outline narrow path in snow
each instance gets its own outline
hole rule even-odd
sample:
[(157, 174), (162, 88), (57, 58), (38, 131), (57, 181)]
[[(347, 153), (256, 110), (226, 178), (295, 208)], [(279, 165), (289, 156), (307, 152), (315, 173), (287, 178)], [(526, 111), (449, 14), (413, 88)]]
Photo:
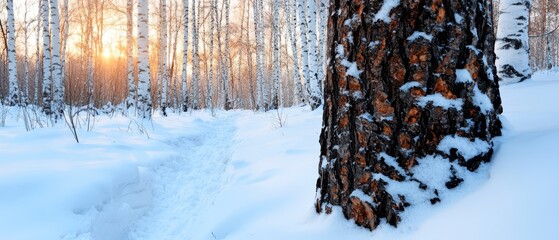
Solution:
[(177, 155), (155, 168), (153, 179), (154, 185), (153, 194), (154, 198), (153, 207), (146, 215), (134, 223), (128, 235), (129, 240), (158, 239), (190, 239), (198, 224), (203, 216), (204, 211), (212, 205), (215, 197), (226, 180), (225, 171), (231, 158), (231, 148), (235, 131), (235, 123), (233, 117), (219, 117), (209, 121), (205, 121), (200, 124), (204, 127), (204, 131), (200, 131), (196, 134), (180, 137), (166, 142), (177, 150)]

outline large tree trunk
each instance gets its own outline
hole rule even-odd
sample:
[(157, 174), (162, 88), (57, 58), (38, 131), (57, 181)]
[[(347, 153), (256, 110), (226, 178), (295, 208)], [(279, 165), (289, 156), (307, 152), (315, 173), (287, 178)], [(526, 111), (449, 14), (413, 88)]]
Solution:
[(346, 217), (354, 220), (358, 225), (373, 229), (383, 220), (394, 226), (400, 221), (399, 213), (409, 204), (435, 203), (440, 201), (439, 192), (456, 187), (467, 172), (476, 170), (482, 162), (489, 161), (492, 155), (493, 137), (500, 134), (501, 126), (497, 116), (502, 111), (495, 73), (493, 48), (494, 42), (491, 17), (491, 4), (484, 0), (446, 1), (435, 0), (395, 2), (391, 1), (356, 1), (332, 0), (329, 10), (328, 55), (330, 59), (325, 85), (325, 99), (322, 131), (320, 140), (321, 150), (316, 205), (317, 212), (332, 212), (334, 206), (339, 206)]
[(497, 35), (497, 39), (495, 47), (495, 51), (497, 55), (496, 61), (498, 74), (500, 81), (505, 84), (518, 82), (526, 80), (531, 76), (528, 35), (528, 29), (530, 5), (531, 0), (501, 0), (499, 10), (499, 15)]

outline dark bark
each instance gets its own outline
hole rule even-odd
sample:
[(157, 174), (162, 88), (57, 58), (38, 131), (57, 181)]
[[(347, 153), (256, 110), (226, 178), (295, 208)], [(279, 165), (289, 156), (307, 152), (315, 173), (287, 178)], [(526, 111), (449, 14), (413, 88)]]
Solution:
[[(408, 183), (431, 196), (426, 200), (434, 204), (441, 200), (438, 195), (440, 187), (431, 185), (414, 177), (414, 170), (428, 159), (437, 158), (449, 162), (448, 177), (442, 187), (452, 189), (463, 181), (455, 168), (460, 167), (474, 172), (482, 162), (490, 161), (492, 153), (492, 138), (500, 134), (501, 126), (497, 116), (502, 110), (497, 81), (495, 75), (494, 37), (492, 27), (491, 2), (483, 0), (404, 0), (390, 11), (388, 22), (375, 18), (384, 1), (331, 0), (328, 28), (329, 64), (325, 84), (325, 98), (322, 133), (320, 138), (321, 150), (316, 206), (316, 211), (329, 213), (338, 205), (348, 219), (352, 219), (359, 225), (371, 229), (376, 228), (382, 218), (395, 227), (400, 220), (399, 215), (410, 203), (405, 195), (389, 190), (391, 184)], [(473, 156), (465, 154), (458, 147), (447, 149), (439, 145), (445, 137), (464, 139), (489, 146)], [(457, 80), (457, 69), (470, 74), (471, 78)], [(440, 97), (445, 102), (454, 102), (448, 106), (436, 101), (429, 101), (434, 97)]]

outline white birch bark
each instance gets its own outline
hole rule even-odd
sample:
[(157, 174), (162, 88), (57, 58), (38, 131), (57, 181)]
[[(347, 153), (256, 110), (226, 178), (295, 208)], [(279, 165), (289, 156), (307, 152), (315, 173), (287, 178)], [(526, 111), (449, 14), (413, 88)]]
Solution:
[(188, 7), (189, 1), (187, 0), (183, 0), (183, 25), (184, 23), (183, 30), (183, 46), (182, 70), (181, 87), (182, 105), (182, 109), (185, 113), (188, 109), (188, 100), (187, 77), (187, 73), (188, 51), (188, 44), (189, 22), (189, 5)]
[(63, 41), (61, 38), (62, 47), (60, 59), (61, 59), (61, 71), (62, 94), (63, 94), (62, 99), (62, 103), (64, 100), (65, 88), (64, 90), (66, 80), (65, 71), (66, 61), (69, 32), (70, 25), (69, 24), (69, 0), (64, 0), (63, 12), (64, 14), (64, 30)]
[(49, 18), (49, 4), (48, 0), (42, 0), (42, 18), (43, 26), (42, 24), (43, 47), (43, 66), (42, 99), (43, 111), (49, 116), (52, 112), (51, 103), (52, 105), (52, 94), (51, 87), (52, 83), (51, 61), (51, 55)]
[(24, 21), (24, 25), (23, 23), (24, 29), (24, 57), (23, 55), (24, 61), (24, 78), (22, 94), (20, 97), (21, 100), (20, 103), (26, 105), (28, 104), (29, 82), (29, 65), (28, 52), (29, 52), (28, 48), (29, 28), (30, 26), (27, 20), (28, 6), (28, 0), (25, 0)]
[(214, 9), (216, 6), (216, 4), (214, 0), (210, 0), (210, 16), (211, 20), (210, 27), (210, 38), (209, 55), (208, 59), (209, 63), (209, 73), (208, 77), (206, 101), (207, 107), (213, 111), (213, 101), (212, 103), (213, 97), (213, 63), (214, 37), (214, 33), (216, 22), (216, 18)]
[(138, 74), (138, 112), (140, 117), (150, 119), (151, 117), (151, 111), (152, 103), (150, 93), (150, 76), (149, 53), (149, 9), (148, 0), (138, 0)]
[(127, 90), (127, 94), (126, 105), (127, 109), (135, 105), (136, 86), (134, 77), (133, 48), (134, 47), (133, 40), (133, 0), (127, 0), (127, 8), (126, 12), (127, 16)]
[(307, 32), (308, 30), (307, 43), (309, 51), (308, 55), (309, 67), (309, 76), (310, 78), (308, 82), (309, 84), (308, 88), (309, 94), (309, 104), (313, 110), (317, 108), (322, 104), (322, 96), (321, 87), (319, 86), (318, 73), (318, 66), (317, 57), (318, 53), (317, 38), (316, 30), (317, 32), (316, 15), (316, 2), (313, 0), (307, 0), (307, 15), (308, 13), (307, 21), (308, 25)]
[(264, 13), (263, 0), (259, 0), (259, 18), (260, 26), (259, 24), (260, 30), (260, 44), (261, 48), (260, 55), (260, 65), (261, 75), (262, 85), (261, 83), (262, 89), (263, 108), (266, 112), (269, 108), (269, 104), (270, 104), (268, 85), (265, 77), (265, 58), (266, 54), (265, 37), (265, 22)]
[(53, 90), (53, 111), (57, 116), (57, 118), (60, 117), (63, 110), (64, 104), (64, 87), (62, 79), (60, 51), (61, 50), (60, 43), (60, 22), (58, 8), (58, 0), (50, 0), (50, 13), (51, 37), (52, 35), (51, 43), (52, 68)]
[(297, 45), (296, 36), (296, 25), (297, 21), (296, 6), (296, 0), (285, 0), (285, 10), (287, 27), (289, 40), (291, 44), (291, 48), (293, 60), (293, 71), (294, 91), (295, 93), (293, 97), (294, 104), (304, 102), (304, 95), (302, 87), (301, 80), (299, 61), (299, 53)]
[(34, 104), (38, 106), (39, 104), (39, 92), (41, 91), (39, 88), (39, 84), (40, 72), (42, 72), (42, 68), (40, 71), (40, 59), (41, 55), (40, 48), (41, 29), (42, 25), (41, 23), (42, 19), (42, 1), (39, 1), (38, 12), (37, 16), (36, 49), (35, 71), (34, 92), (33, 96), (33, 100)]
[(199, 28), (198, 21), (196, 4), (196, 0), (192, 0), (192, 27), (193, 25), (192, 34), (192, 62), (193, 66), (192, 71), (191, 88), (190, 86), (191, 92), (191, 108), (196, 109), (200, 108), (201, 87), (200, 78), (200, 72), (199, 49)]
[(280, 104), (279, 88), (280, 90), (280, 70), (279, 47), (280, 49), (279, 36), (280, 32), (279, 27), (279, 0), (274, 0), (273, 11), (273, 49), (274, 47), (273, 54), (273, 59), (274, 63), (273, 68), (273, 77), (272, 96), (271, 109), (277, 109)]
[(230, 21), (229, 17), (230, 7), (230, 0), (224, 0), (225, 8), (225, 22), (226, 20), (225, 27), (225, 46), (223, 60), (224, 58), (224, 63), (222, 67), (222, 75), (224, 86), (223, 84), (224, 90), (223, 92), (224, 96), (224, 109), (228, 111), (231, 107), (231, 95), (230, 82), (231, 78), (229, 74), (229, 68), (231, 67), (230, 62), (230, 43), (229, 45), (230, 37), (230, 31), (229, 27), (230, 27), (229, 23)]
[(166, 109), (168, 104), (167, 97), (168, 76), (167, 71), (167, 58), (168, 60), (167, 51), (167, 5), (166, 0), (160, 0), (160, 7), (161, 11), (160, 20), (160, 24), (161, 28), (160, 30), (159, 61), (159, 68), (158, 75), (160, 86), (159, 85), (161, 97), (161, 111), (164, 116), (167, 116)]
[(501, 0), (499, 7), (498, 29), (496, 35), (495, 52), (497, 57), (496, 61), (497, 69), (497, 74), (502, 84), (507, 84), (520, 82), (530, 78), (531, 72), (529, 54), (528, 29), (530, 6), (531, 0)]
[(306, 96), (310, 95), (310, 80), (309, 55), (309, 47), (307, 37), (308, 27), (306, 9), (306, 0), (293, 0), (296, 1), (299, 12), (298, 20), (299, 24), (301, 39), (301, 51), (303, 76), (305, 85), (304, 86), (308, 95)]
[(261, 33), (260, 30), (260, 15), (259, 11), (260, 9), (259, 4), (259, 0), (254, 0), (253, 6), (255, 7), (253, 11), (254, 15), (255, 37), (256, 48), (256, 52), (255, 57), (256, 55), (257, 81), (257, 85), (256, 109), (261, 110), (263, 106), (262, 97), (262, 86), (263, 82), (262, 78), (263, 78), (261, 66), (260, 61), (261, 63), (260, 56), (261, 49), (260, 38)]
[(319, 18), (320, 22), (318, 28), (318, 34), (317, 57), (317, 61), (318, 67), (317, 71), (318, 81), (318, 86), (321, 90), (323, 87), (323, 83), (325, 79), (326, 63), (326, 50), (327, 30), (328, 14), (329, 0), (319, 0)]
[(8, 47), (7, 51), (8, 59), (8, 67), (9, 87), (9, 91), (8, 104), (13, 106), (19, 103), (19, 98), (20, 94), (18, 85), (17, 70), (16, 54), (15, 41), (15, 20), (14, 15), (13, 0), (7, 0), (8, 26), (7, 25), (8, 41)]

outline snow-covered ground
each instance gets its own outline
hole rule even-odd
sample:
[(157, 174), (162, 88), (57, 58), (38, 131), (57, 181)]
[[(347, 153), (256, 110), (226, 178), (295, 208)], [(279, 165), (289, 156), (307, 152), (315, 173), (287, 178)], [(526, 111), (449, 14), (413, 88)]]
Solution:
[(63, 125), (26, 132), (17, 110), (12, 108), (6, 119), (6, 127), (0, 128), (0, 240), (96, 239), (100, 240), (123, 239), (136, 240), (209, 239), (432, 239), (558, 239), (557, 228), (559, 212), (559, 174), (554, 173), (559, 166), (559, 72), (537, 72), (532, 80), (502, 87), (504, 136), (499, 138), (493, 162), (480, 168), (475, 179), (469, 179), (434, 207), (423, 205), (409, 208), (403, 216), (403, 223), (397, 229), (385, 224), (373, 232), (356, 227), (337, 211), (330, 215), (316, 215), (313, 206), (318, 166), (319, 138), (322, 113), (302, 108), (292, 108), (277, 112), (259, 113), (248, 111), (217, 112), (214, 117), (206, 111), (164, 117), (156, 116), (152, 122), (138, 122), (122, 116), (99, 116), (92, 131), (79, 130), (81, 144), (75, 143), (68, 129)]

